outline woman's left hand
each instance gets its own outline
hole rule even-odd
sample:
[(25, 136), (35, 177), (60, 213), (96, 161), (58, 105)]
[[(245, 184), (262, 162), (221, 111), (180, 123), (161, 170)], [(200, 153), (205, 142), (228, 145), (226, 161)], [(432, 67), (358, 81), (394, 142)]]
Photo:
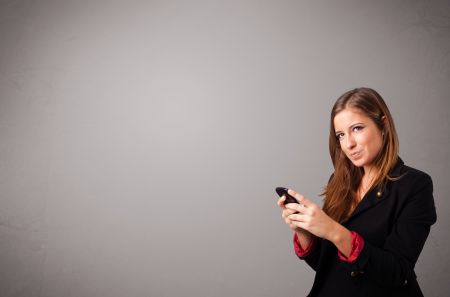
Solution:
[(288, 218), (298, 227), (308, 231), (316, 236), (332, 241), (333, 234), (336, 229), (340, 225), (326, 214), (320, 207), (300, 194), (294, 191), (289, 189), (288, 193), (292, 196), (295, 197), (299, 204), (293, 203), (286, 204), (286, 208), (294, 210), (299, 213), (290, 214)]

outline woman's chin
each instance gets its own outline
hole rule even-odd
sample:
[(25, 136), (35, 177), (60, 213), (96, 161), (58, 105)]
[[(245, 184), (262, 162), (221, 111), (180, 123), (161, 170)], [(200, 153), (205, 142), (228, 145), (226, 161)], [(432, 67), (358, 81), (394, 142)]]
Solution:
[(351, 160), (351, 162), (352, 162), (354, 166), (359, 167), (363, 167), (365, 163), (363, 160), (359, 159), (357, 160)]

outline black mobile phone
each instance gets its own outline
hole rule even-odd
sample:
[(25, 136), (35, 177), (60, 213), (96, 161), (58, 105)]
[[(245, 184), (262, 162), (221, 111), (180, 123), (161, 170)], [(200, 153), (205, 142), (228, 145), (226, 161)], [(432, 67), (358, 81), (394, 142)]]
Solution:
[(284, 194), (286, 198), (284, 204), (293, 203), (298, 203), (298, 201), (292, 196), (288, 194), (288, 188), (282, 187), (277, 187), (275, 190), (277, 194), (278, 194), (281, 198)]

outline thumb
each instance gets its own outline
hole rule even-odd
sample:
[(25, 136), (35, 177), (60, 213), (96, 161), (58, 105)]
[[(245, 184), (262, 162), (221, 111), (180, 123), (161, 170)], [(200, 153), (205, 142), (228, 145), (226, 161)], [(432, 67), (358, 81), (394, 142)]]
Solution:
[(310, 206), (314, 203), (312, 202), (302, 195), (290, 189), (288, 191), (288, 194), (294, 197), (298, 202), (303, 204), (308, 207), (309, 206)]

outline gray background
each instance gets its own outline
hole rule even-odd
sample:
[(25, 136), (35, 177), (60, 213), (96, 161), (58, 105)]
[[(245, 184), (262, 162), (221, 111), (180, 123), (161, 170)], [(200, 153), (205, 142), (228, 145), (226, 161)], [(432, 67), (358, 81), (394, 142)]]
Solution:
[(0, 0), (0, 296), (305, 296), (312, 284), (314, 272), (294, 256), (291, 232), (281, 219), (273, 187), (280, 185), (292, 187), (321, 205), (320, 193), (332, 170), (327, 141), (330, 110), (335, 99), (346, 90), (360, 86), (374, 87), (385, 98), (395, 118), (401, 145), (401, 156), (407, 164), (421, 169), (433, 176), (438, 217), (417, 266), (418, 278), (426, 296), (444, 296), (450, 291), (449, 212), (450, 183), (448, 179), (450, 136), (450, 1), (37, 1), (10, 1)]

